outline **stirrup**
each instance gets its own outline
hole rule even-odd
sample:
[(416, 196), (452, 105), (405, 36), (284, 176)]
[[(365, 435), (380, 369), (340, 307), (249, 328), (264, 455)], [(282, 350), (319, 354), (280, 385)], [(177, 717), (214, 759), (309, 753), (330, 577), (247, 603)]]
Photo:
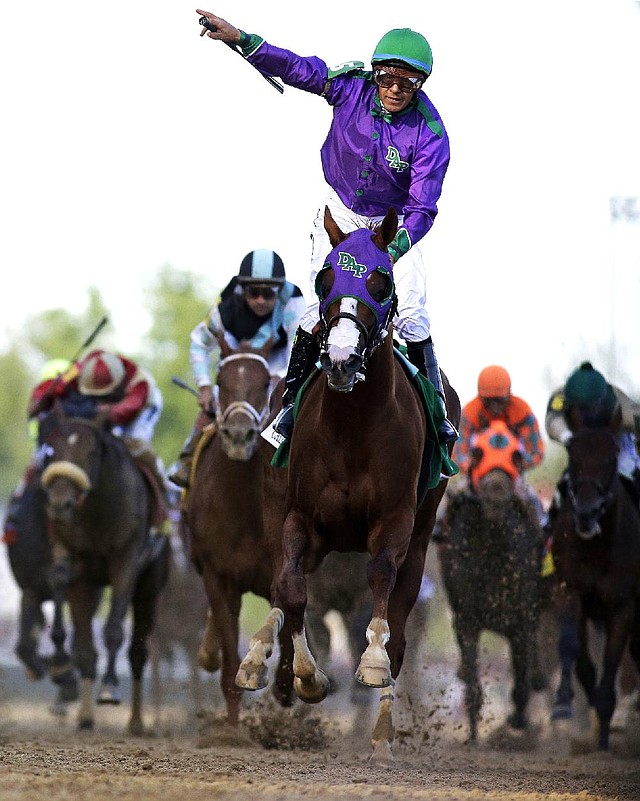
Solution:
[(291, 438), (294, 420), (293, 415), (294, 404), (289, 404), (283, 407), (274, 420), (273, 425), (273, 430), (278, 434), (288, 440)]

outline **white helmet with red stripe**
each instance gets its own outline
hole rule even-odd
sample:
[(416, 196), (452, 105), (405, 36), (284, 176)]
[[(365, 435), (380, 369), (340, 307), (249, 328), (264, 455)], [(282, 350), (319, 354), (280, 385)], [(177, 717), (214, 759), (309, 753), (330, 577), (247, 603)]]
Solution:
[(85, 395), (96, 396), (110, 395), (119, 385), (125, 376), (125, 369), (119, 357), (112, 353), (105, 351), (95, 351), (87, 356), (82, 366), (78, 382), (80, 391)]

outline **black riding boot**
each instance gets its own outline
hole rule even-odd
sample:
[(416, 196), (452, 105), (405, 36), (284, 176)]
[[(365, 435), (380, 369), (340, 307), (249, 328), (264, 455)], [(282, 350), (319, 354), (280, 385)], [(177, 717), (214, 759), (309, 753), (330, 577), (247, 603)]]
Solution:
[(282, 408), (274, 421), (273, 427), (275, 431), (286, 439), (290, 439), (293, 427), (293, 409), (297, 395), (306, 380), (310, 376), (319, 356), (320, 348), (315, 337), (298, 326), (294, 339), (287, 372), (282, 400)]
[(407, 354), (410, 361), (419, 371), (423, 373), (436, 389), (444, 414), (444, 419), (438, 431), (438, 437), (440, 444), (446, 445), (458, 439), (458, 431), (448, 419), (443, 385), (440, 371), (435, 354), (431, 336), (426, 340), (415, 343), (407, 343)]

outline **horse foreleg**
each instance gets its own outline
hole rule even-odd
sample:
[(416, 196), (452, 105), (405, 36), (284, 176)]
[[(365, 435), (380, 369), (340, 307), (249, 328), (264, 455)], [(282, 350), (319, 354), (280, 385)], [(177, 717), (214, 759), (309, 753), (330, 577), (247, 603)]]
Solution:
[(95, 608), (95, 591), (85, 583), (78, 581), (69, 586), (68, 598), (73, 624), (73, 642), (72, 647), (73, 661), (81, 676), (80, 704), (78, 711), (78, 724), (80, 729), (87, 730), (93, 729), (95, 712), (92, 695), (92, 689), (96, 676), (97, 653), (94, 644), (92, 624), (92, 619)]
[(370, 756), (370, 761), (382, 764), (393, 762), (394, 760), (392, 749), (395, 737), (395, 730), (393, 722), (394, 688), (396, 682), (392, 680), (391, 684), (381, 692), (379, 710), (371, 741), (373, 750)]
[[(124, 640), (124, 628), (123, 624), (128, 608), (130, 599), (128, 595), (123, 595), (117, 592), (116, 588), (112, 586), (112, 597), (108, 616), (103, 629), (103, 639), (107, 654), (107, 664), (102, 679), (99, 694), (97, 700), (98, 704), (108, 704), (117, 705), (121, 703), (121, 694), (116, 669), (116, 658)], [(134, 641), (132, 637), (132, 647)]]
[(297, 696), (307, 703), (317, 703), (325, 699), (328, 693), (330, 683), (328, 678), (324, 672), (318, 668), (317, 664), (308, 646), (304, 626), (302, 632), (293, 635), (294, 656), (293, 660), (294, 688)]
[(390, 660), (385, 647), (390, 637), (390, 632), (387, 620), (375, 617), (370, 621), (366, 632), (367, 640), (369, 644), (361, 658), (359, 665), (356, 671), (356, 679), (363, 684), (370, 687), (388, 687), (392, 681), (390, 666)]
[(607, 750), (609, 746), (610, 725), (616, 705), (616, 678), (626, 645), (633, 615), (632, 610), (627, 610), (626, 614), (621, 615), (609, 624), (603, 662), (603, 669), (600, 681), (594, 693), (594, 706), (598, 716), (599, 728), (598, 746), (599, 750)]
[(220, 667), (220, 643), (216, 632), (215, 623), (211, 609), (208, 608), (205, 629), (197, 653), (197, 664), (204, 670), (211, 673), (216, 672)]
[(54, 603), (54, 616), (51, 637), (55, 650), (49, 669), (49, 675), (51, 679), (59, 688), (58, 696), (54, 708), (55, 714), (66, 714), (66, 703), (77, 700), (79, 692), (77, 678), (69, 656), (65, 649), (66, 632), (64, 624), (63, 611), (63, 604), (57, 599)]
[(528, 629), (523, 625), (521, 629), (513, 633), (510, 638), (511, 662), (513, 681), (513, 686), (511, 697), (515, 708), (508, 718), (508, 724), (515, 729), (522, 730), (528, 728), (527, 710), (530, 694), (530, 683), (531, 657), (535, 635), (534, 628)]
[(478, 733), (478, 724), (483, 703), (483, 693), (478, 674), (478, 649), (479, 631), (471, 629), (463, 629), (457, 619), (454, 626), (460, 652), (460, 677), (465, 685), (465, 704), (468, 717), (470, 731), (469, 738), (471, 742), (476, 742)]
[(29, 679), (34, 680), (39, 680), (44, 676), (46, 669), (46, 662), (38, 653), (38, 646), (42, 629), (45, 623), (40, 603), (34, 592), (27, 588), (22, 594), (19, 621), (19, 635), (15, 651), (17, 656), (24, 665)]
[(236, 674), (235, 682), (238, 687), (252, 691), (265, 688), (268, 684), (268, 660), (272, 654), (276, 638), (282, 628), (284, 617), (283, 611), (277, 607), (273, 607), (269, 613), (264, 624), (250, 640), (248, 653), (242, 661)]
[(560, 624), (560, 631), (558, 643), (558, 651), (561, 671), (560, 682), (551, 711), (551, 720), (573, 719), (574, 714), (572, 701), (574, 696), (572, 681), (573, 668), (580, 649), (577, 623), (573, 617), (562, 616)]

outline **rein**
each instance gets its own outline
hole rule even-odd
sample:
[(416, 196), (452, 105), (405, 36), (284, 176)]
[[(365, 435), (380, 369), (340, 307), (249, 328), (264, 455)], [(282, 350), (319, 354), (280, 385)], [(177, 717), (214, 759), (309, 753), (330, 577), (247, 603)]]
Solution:
[[(269, 403), (268, 398), (263, 407), (259, 412), (253, 405), (246, 401), (233, 401), (223, 410), (220, 406), (219, 400), (218, 385), (214, 387), (214, 412), (216, 424), (220, 427), (234, 414), (242, 414), (246, 416), (260, 429), (268, 416), (269, 412)], [(260, 362), (270, 373), (270, 369), (267, 360), (258, 354), (250, 353), (237, 353), (228, 356), (221, 360), (218, 365), (218, 373), (224, 365), (237, 360), (249, 359)]]

